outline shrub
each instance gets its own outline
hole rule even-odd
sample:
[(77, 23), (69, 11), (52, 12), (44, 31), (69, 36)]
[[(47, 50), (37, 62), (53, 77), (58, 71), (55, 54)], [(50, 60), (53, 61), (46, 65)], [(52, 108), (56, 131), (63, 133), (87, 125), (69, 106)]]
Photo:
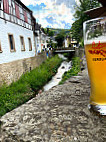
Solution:
[(24, 103), (33, 97), (34, 97), (35, 93), (37, 93), (52, 77), (56, 72), (62, 61), (58, 56), (56, 56), (46, 60), (45, 62), (35, 69), (34, 69), (30, 72), (28, 72), (22, 75), (20, 79), (18, 81), (14, 82), (10, 85), (8, 86), (4, 85), (1, 87), (0, 88), (0, 116), (4, 115), (5, 113), (10, 111), (20, 105)]

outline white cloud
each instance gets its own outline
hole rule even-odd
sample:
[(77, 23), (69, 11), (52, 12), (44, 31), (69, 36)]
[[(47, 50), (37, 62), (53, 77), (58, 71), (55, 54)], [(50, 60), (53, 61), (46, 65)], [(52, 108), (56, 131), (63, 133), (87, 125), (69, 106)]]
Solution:
[[(60, 1), (54, 0), (20, 0), (27, 6), (32, 5), (34, 6), (38, 4), (39, 6), (42, 2), (43, 3), (47, 6), (46, 7), (45, 6), (41, 12), (41, 10), (39, 11), (33, 11), (35, 17), (39, 23), (40, 24), (44, 27), (48, 27), (46, 26), (48, 25), (55, 28), (63, 28), (65, 27), (65, 23), (68, 23), (69, 23), (71, 29), (71, 25), (74, 21), (72, 20), (74, 19), (72, 10), (71, 8), (67, 6), (69, 1), (71, 0), (61, 0), (61, 3), (56, 3)], [(48, 23), (46, 19), (45, 18), (47, 17), (53, 17), (53, 21), (54, 23), (52, 24)], [(72, 3), (72, 1), (74, 2), (76, 1), (72, 0), (71, 1)], [(66, 22), (64, 23), (61, 22), (64, 21)]]
[[(40, 5), (42, 3), (47, 3), (49, 1), (47, 0), (21, 0), (26, 6), (33, 5), (33, 6), (37, 4)], [(49, 0), (51, 1), (53, 0)]]

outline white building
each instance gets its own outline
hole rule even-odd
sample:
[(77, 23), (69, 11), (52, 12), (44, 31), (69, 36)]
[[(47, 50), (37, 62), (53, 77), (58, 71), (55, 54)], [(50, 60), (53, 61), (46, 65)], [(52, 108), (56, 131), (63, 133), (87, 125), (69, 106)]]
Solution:
[(65, 48), (68, 48), (68, 43), (67, 39), (64, 40), (65, 46)]
[(41, 34), (41, 41), (42, 49), (44, 50), (48, 48), (48, 44), (50, 43), (50, 37), (45, 34), (43, 31)]
[(37, 22), (35, 25), (35, 36), (36, 50), (36, 54), (42, 53), (41, 52), (41, 51), (47, 48), (48, 41), (51, 40), (49, 38), (44, 32), (41, 27), (41, 24), (40, 26)]
[(17, 80), (23, 73), (32, 69), (36, 67), (38, 59), (35, 58), (35, 52), (36, 54), (35, 48), (36, 50), (35, 41), (35, 23), (36, 25), (35, 19), (32, 15), (32, 11), (25, 6), (20, 0), (0, 0), (0, 72), (0, 82), (1, 84), (2, 80), (6, 80), (7, 83), (11, 83), (13, 81)]
[(32, 11), (31, 11), (25, 6), (24, 6), (22, 2), (18, 0), (1, 0), (0, 11), (0, 64), (5, 63), (25, 58), (27, 58), (35, 56), (35, 50), (33, 36), (32, 24), (31, 20), (32, 16)]
[(36, 55), (40, 53), (41, 53), (42, 50), (41, 45), (41, 24), (40, 26), (37, 22), (35, 25), (35, 37), (36, 51)]

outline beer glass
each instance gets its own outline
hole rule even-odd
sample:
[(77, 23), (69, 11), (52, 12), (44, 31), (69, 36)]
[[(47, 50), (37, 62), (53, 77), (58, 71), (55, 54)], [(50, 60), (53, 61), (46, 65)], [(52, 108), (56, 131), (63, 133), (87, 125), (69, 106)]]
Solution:
[(91, 109), (97, 112), (101, 115), (106, 115), (106, 17), (102, 17), (94, 19), (84, 22), (83, 26), (84, 38), (84, 42), (86, 58), (87, 62), (88, 72), (90, 80), (91, 85), (90, 98), (90, 106), (89, 104), (90, 109)]

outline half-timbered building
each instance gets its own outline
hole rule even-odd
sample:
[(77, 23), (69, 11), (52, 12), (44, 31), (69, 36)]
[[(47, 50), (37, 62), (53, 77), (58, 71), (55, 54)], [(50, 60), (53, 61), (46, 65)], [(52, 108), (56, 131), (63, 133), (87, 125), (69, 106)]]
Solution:
[(33, 26), (32, 19), (32, 11), (27, 8), (20, 0), (0, 0), (0, 64), (9, 62), (25, 58), (29, 58), (30, 57), (35, 56), (35, 50), (33, 38), (33, 29), (32, 24)]
[[(12, 81), (16, 81), (21, 75), (27, 71), (29, 71), (37, 66), (39, 61), (38, 57), (35, 56), (36, 52), (35, 39), (36, 39), (35, 34), (35, 29), (36, 21), (31, 10), (26, 7), (20, 0), (0, 0), (0, 82), (1, 84), (3, 80), (8, 84), (12, 82)], [(40, 61), (41, 63), (41, 58)]]

